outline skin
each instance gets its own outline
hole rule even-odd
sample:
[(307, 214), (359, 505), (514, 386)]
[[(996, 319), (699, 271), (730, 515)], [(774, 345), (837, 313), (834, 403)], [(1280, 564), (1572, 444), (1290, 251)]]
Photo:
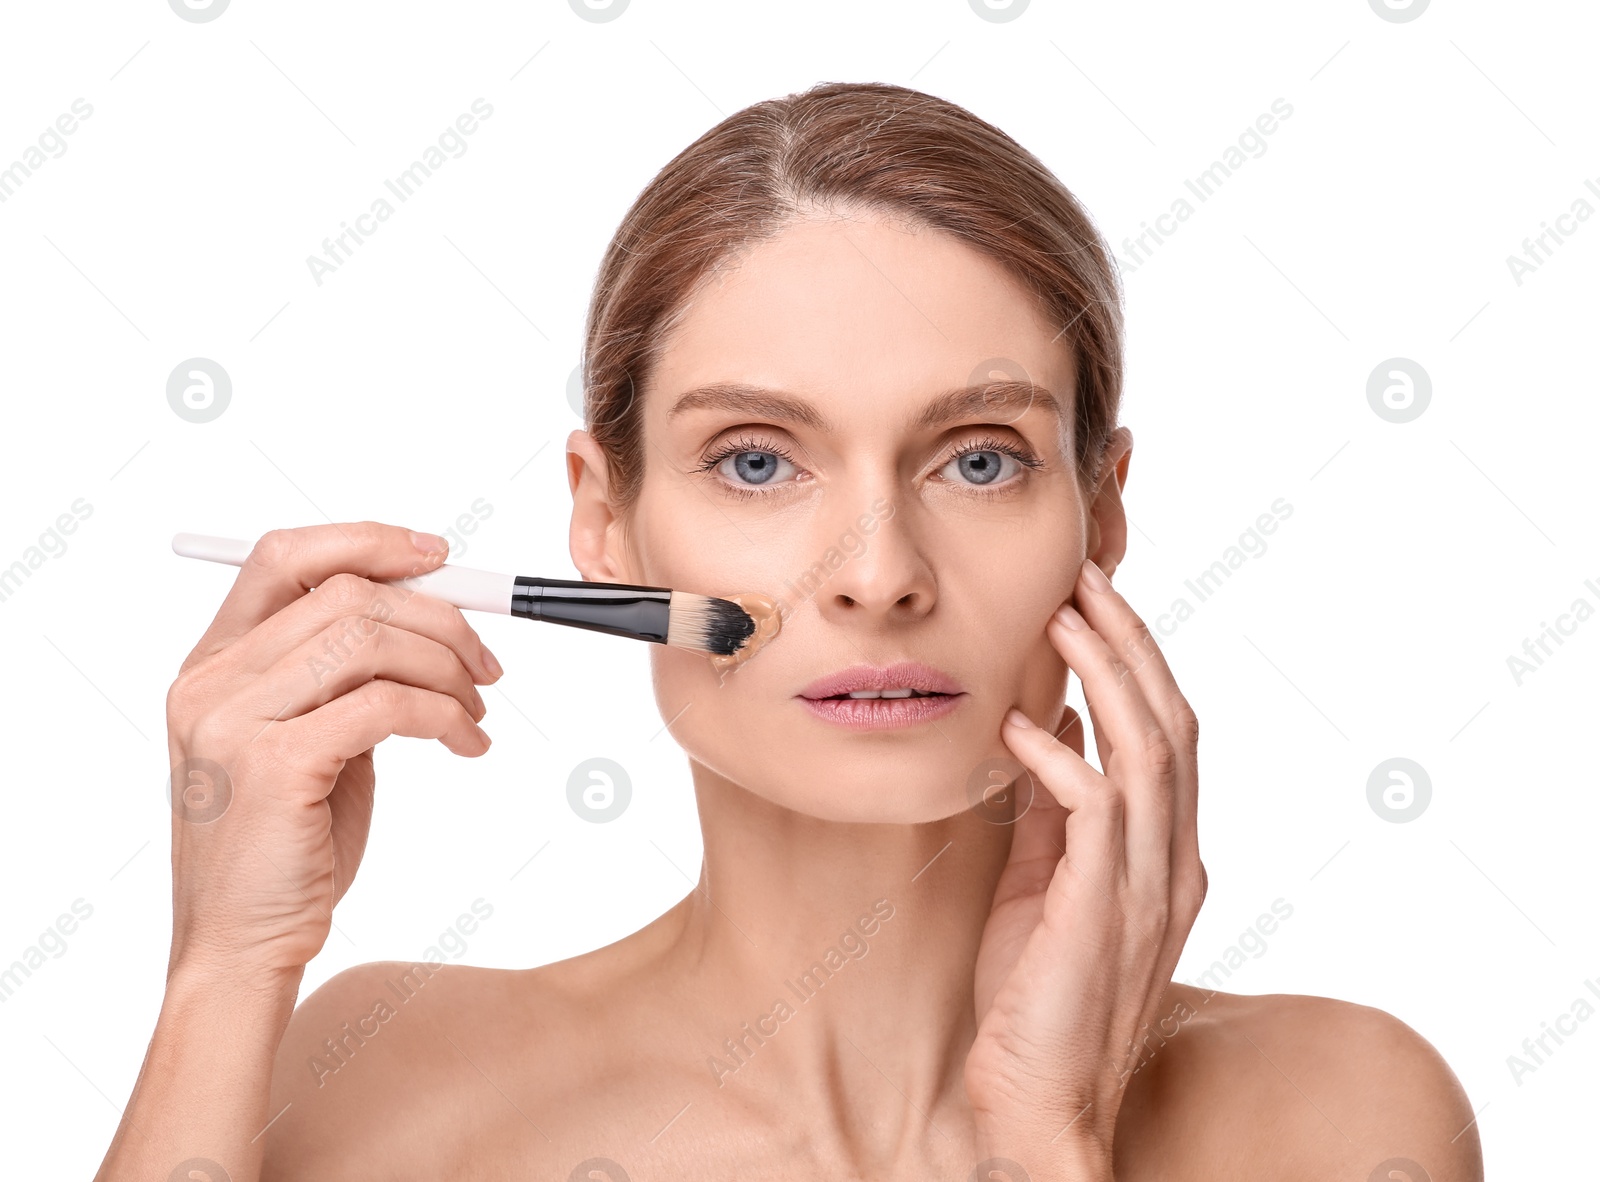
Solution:
[[(627, 516), (616, 511), (600, 451), (582, 430), (569, 439), (573, 558), (585, 578), (781, 599), (782, 632), (731, 672), (681, 649), (651, 649), (659, 710), (691, 762), (706, 850), (698, 887), (641, 931), (582, 956), (524, 971), (370, 963), (340, 973), (294, 1009), (295, 989), (365, 843), (373, 737), (413, 703), (401, 726), (478, 755), (476, 684), (494, 680), (459, 613), (418, 596), (398, 609), (386, 657), (365, 646), (350, 660), (343, 697), (366, 693), (361, 675), (436, 688), (378, 702), (359, 735), (308, 728), (254, 771), (252, 730), (274, 716), (295, 611), (319, 576), (345, 570), (346, 615), (388, 593), (370, 582), (417, 560), (397, 528), (315, 527), (247, 566), (168, 708), (174, 758), (205, 748), (238, 770), (230, 812), (213, 826), (175, 825), (175, 951), (161, 1023), (102, 1178), (208, 1153), (242, 1178), (565, 1178), (581, 1160), (610, 1158), (632, 1177), (967, 1179), (985, 1158), (1017, 1161), (1032, 1179), (1367, 1178), (1380, 1163), (1409, 1157), (1435, 1182), (1482, 1179), (1481, 1155), (1468, 1097), (1435, 1049), (1396, 1017), (1315, 996), (1211, 994), (1170, 980), (1205, 891), (1196, 838), (1198, 728), (1165, 660), (1131, 605), (1093, 575), (1113, 575), (1125, 549), (1131, 434), (1116, 431), (1097, 482), (1085, 488), (1053, 413), (1038, 400), (917, 429), (914, 416), (987, 358), (1005, 357), (1071, 411), (1073, 358), (1037, 305), (999, 266), (945, 235), (862, 212), (801, 220), (709, 279), (695, 295), (644, 392), (644, 492)], [(855, 733), (814, 718), (795, 697), (814, 678), (850, 665), (908, 658), (945, 670), (967, 697), (936, 724)], [(781, 389), (823, 417), (828, 431), (741, 406), (668, 414), (680, 394), (717, 381)], [(1027, 767), (1036, 790), (1013, 824), (995, 824), (972, 807), (974, 772), (997, 757)], [(410, 970), (416, 991), (320, 1081), (310, 1063)], [(785, 989), (863, 917), (861, 953), (805, 1003)], [(998, 440), (1035, 458), (982, 486), (951, 456)], [(866, 515), (877, 525), (809, 596), (788, 585)], [(699, 470), (730, 439), (736, 450), (789, 458), (752, 496), (731, 459)], [(262, 867), (227, 819), (242, 817), (315, 899), (310, 907)], [(793, 1009), (736, 1068), (723, 1045), (788, 997)], [(1083, 722), (1063, 704), (1069, 668), (1083, 679), (1102, 771), (1084, 761)], [(310, 767), (288, 808), (285, 766)], [(303, 717), (339, 709), (335, 695)]]

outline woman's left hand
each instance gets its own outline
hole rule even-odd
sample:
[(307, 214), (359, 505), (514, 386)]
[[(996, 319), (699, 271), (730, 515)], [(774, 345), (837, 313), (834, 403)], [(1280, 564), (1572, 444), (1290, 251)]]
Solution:
[(1145, 625), (1092, 562), (1084, 562), (1074, 596), (1084, 615), (1065, 604), (1047, 625), (1047, 635), (1083, 683), (1104, 775), (1085, 762), (1082, 719), (1067, 707), (1060, 741), (1013, 710), (1002, 727), (1002, 737), (1035, 782), (1033, 800), (1020, 802), (1009, 859), (1000, 877), (977, 959), (974, 988), (978, 1032), (965, 1064), (965, 1087), (976, 1118), (980, 1154), (1017, 1161), (1037, 1180), (1046, 1177), (1110, 1179), (1115, 1120), (1145, 1030), (1162, 1016), (1162, 999), (1207, 889), (1197, 843), (1197, 721)]

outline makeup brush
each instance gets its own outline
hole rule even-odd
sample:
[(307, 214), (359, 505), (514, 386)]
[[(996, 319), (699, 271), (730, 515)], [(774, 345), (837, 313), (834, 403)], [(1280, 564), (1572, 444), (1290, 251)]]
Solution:
[[(504, 614), (653, 642), (724, 657), (738, 653), (757, 630), (755, 618), (732, 600), (657, 587), (501, 574), (446, 564), (421, 575), (375, 581), (430, 595), (464, 609)], [(250, 541), (178, 532), (171, 543), (175, 554), (242, 567), (254, 545)]]

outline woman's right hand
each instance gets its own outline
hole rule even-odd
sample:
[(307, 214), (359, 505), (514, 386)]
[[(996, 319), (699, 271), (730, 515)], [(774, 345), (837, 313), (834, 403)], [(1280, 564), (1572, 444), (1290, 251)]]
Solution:
[(349, 888), (367, 842), (374, 792), (373, 745), (392, 734), (438, 739), (457, 755), (481, 756), (491, 740), (476, 724), (486, 710), (474, 683), (491, 684), (502, 672), (458, 608), (430, 596), (376, 582), (435, 570), (447, 554), (444, 539), (373, 522), (273, 530), (258, 541), (208, 630), (183, 664), (167, 695), (168, 745), (172, 771), (174, 916), (169, 978), (180, 969), (233, 983), (277, 984), (299, 974), (329, 936), (333, 907)]

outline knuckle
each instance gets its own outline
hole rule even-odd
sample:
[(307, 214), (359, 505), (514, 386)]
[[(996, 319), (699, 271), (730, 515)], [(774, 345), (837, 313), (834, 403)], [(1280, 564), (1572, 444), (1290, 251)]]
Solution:
[(375, 679), (364, 684), (361, 691), (363, 695), (368, 709), (377, 715), (387, 718), (391, 718), (402, 710), (406, 698), (399, 684), (386, 679)]
[[(368, 519), (350, 524), (348, 528), (361, 542), (371, 546), (380, 547), (392, 546), (395, 542), (397, 535), (402, 535), (406, 532), (395, 526)], [(408, 543), (409, 539), (401, 538)]]
[(208, 711), (192, 719), (189, 726), (187, 747), (192, 754), (222, 762), (228, 762), (221, 757), (228, 739), (226, 720), (213, 711)]
[(1130, 633), (1128, 645), (1141, 659), (1145, 659), (1158, 648), (1153, 634), (1143, 619), (1135, 614), (1130, 621)]
[(192, 666), (182, 670), (169, 687), (166, 698), (166, 714), (169, 721), (190, 718), (201, 700), (201, 696), (198, 691), (197, 678), (192, 671)]
[(1196, 860), (1189, 871), (1181, 876), (1175, 887), (1174, 894), (1179, 913), (1192, 919), (1200, 910), (1207, 893), (1207, 883), (1203, 866)]
[(1157, 931), (1165, 929), (1171, 919), (1171, 907), (1167, 898), (1163, 896), (1148, 900), (1137, 909), (1141, 925), (1148, 931), (1153, 930)]
[(323, 581), (318, 588), (318, 592), (329, 607), (342, 612), (355, 608), (365, 603), (370, 595), (370, 585), (366, 579), (349, 572), (338, 572)]
[(264, 569), (275, 569), (290, 561), (298, 546), (294, 529), (274, 529), (266, 532), (258, 539), (247, 560)]
[(1126, 799), (1124, 793), (1114, 780), (1105, 776), (1086, 777), (1081, 790), (1085, 801), (1094, 807), (1120, 816), (1126, 809)]
[(1142, 755), (1146, 765), (1154, 776), (1163, 779), (1175, 776), (1178, 769), (1178, 755), (1176, 747), (1162, 729), (1156, 728), (1145, 733), (1142, 748)]
[(1193, 749), (1198, 746), (1199, 730), (1199, 721), (1195, 711), (1180, 692), (1174, 695), (1171, 706), (1177, 735), (1177, 741), (1186, 749)]

